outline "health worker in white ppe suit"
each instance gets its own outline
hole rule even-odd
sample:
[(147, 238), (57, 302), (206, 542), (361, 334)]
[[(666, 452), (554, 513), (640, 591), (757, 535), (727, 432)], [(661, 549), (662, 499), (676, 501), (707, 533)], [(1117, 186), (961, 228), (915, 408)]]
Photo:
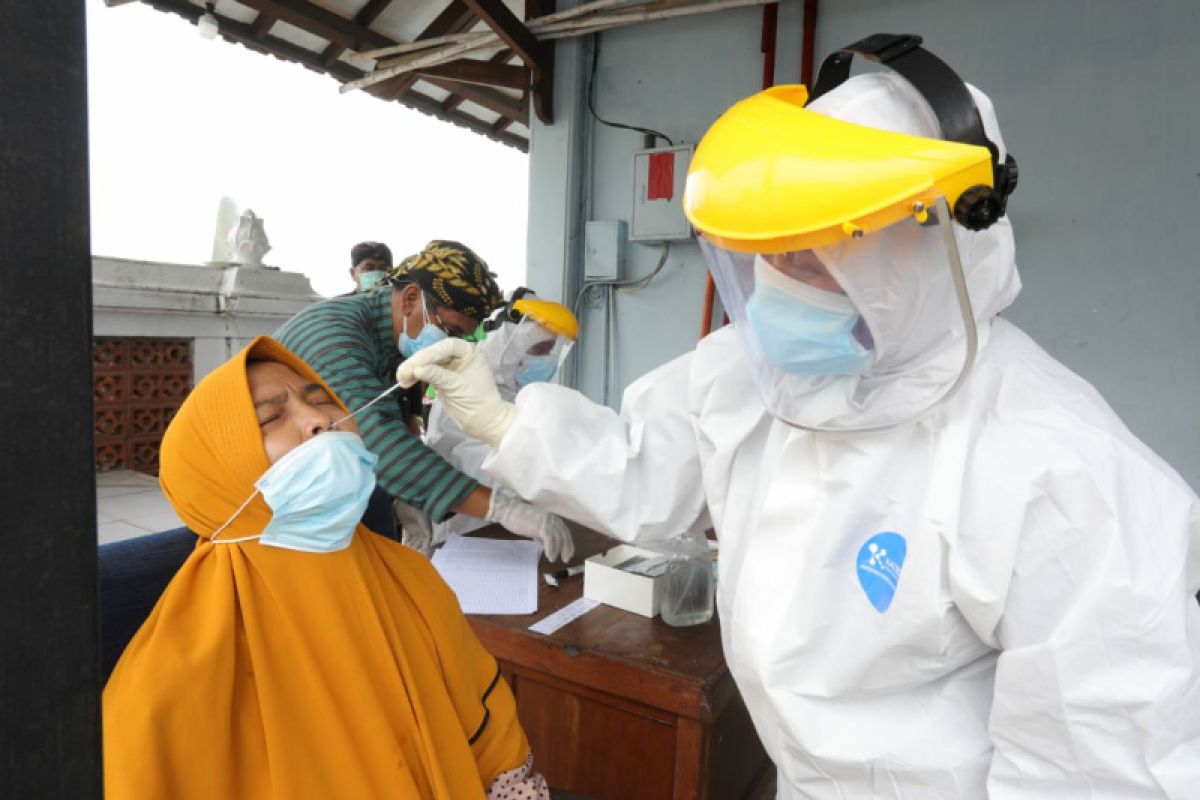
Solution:
[[(557, 385), (527, 386), (511, 405), (500, 400), (481, 361), (452, 341), (403, 364), (402, 378), (432, 381), (463, 428), (492, 445), (484, 469), (530, 501), (627, 541), (666, 537), (710, 517), (722, 544), (718, 606), (726, 658), (777, 773), (782, 798), (1200, 798), (1200, 562), (1200, 501), (1177, 474), (1131, 434), (1091, 387), (998, 315), (1020, 291), (1006, 202), (1017, 180), (989, 100), (908, 36), (876, 35), (827, 58), (809, 101), (804, 87), (775, 87), (734, 105), (703, 136), (689, 172), (685, 201), (732, 324), (628, 387), (619, 415)], [(855, 54), (890, 68), (847, 78)]]
[[(512, 401), (520, 389), (527, 385), (552, 380), (578, 338), (578, 321), (570, 309), (559, 303), (538, 298), (528, 290), (518, 290), (523, 293), (511, 301), (485, 326), (492, 328), (476, 347), (487, 361), (502, 400)], [(425, 434), (425, 443), (458, 469), (494, 491), (508, 492), (482, 470), (482, 463), (490, 453), (490, 447), (480, 440), (467, 436), (446, 412), (441, 401), (435, 399), (431, 408)], [(471, 531), (491, 523), (484, 518), (458, 513), (433, 526), (433, 545), (441, 544), (451, 536)], [(574, 546), (569, 528), (559, 520), (551, 527), (543, 543), (548, 560), (568, 561), (574, 555)]]

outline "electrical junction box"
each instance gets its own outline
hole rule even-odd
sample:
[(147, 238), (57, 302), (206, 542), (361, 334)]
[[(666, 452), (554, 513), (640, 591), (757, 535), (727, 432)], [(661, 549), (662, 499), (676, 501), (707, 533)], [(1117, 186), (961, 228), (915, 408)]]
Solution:
[(619, 280), (624, 257), (625, 244), (627, 237), (627, 227), (624, 221), (589, 221), (585, 223), (584, 250), (584, 272), (586, 281), (614, 281)]
[(694, 233), (683, 212), (682, 199), (685, 181), (693, 150), (692, 145), (679, 145), (636, 151), (634, 155), (634, 198), (629, 239), (635, 242), (661, 242), (690, 239)]

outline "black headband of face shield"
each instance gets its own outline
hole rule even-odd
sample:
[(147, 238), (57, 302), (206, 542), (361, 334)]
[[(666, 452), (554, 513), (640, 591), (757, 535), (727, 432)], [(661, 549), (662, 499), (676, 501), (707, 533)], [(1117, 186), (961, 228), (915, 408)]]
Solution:
[(527, 296), (536, 298), (536, 294), (533, 290), (526, 287), (519, 287), (513, 291), (509, 300), (492, 314), (489, 318), (482, 323), (485, 330), (489, 332), (496, 330), (506, 323), (519, 323), (524, 315), (513, 307), (517, 301)]
[(1016, 159), (1010, 154), (1000, 163), (998, 147), (985, 135), (982, 119), (964, 82), (945, 62), (921, 47), (922, 37), (910, 34), (875, 34), (836, 51), (827, 57), (822, 64), (810, 96), (810, 102), (838, 86), (849, 78), (851, 62), (857, 56), (885, 65), (900, 75), (926, 99), (937, 117), (944, 139), (988, 148), (991, 155), (994, 186), (977, 185), (967, 188), (955, 202), (953, 213), (957, 222), (970, 230), (981, 230), (989, 227), (1006, 213), (1007, 200), (1016, 188), (1019, 174)]

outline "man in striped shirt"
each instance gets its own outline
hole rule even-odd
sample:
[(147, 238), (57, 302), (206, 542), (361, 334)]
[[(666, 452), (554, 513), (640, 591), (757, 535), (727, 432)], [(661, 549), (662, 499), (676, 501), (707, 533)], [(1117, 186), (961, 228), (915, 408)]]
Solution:
[[(404, 356), (444, 337), (469, 334), (504, 300), (485, 262), (462, 244), (436, 239), (389, 274), (389, 284), (368, 292), (331, 298), (302, 310), (275, 332), (274, 337), (315, 369), (351, 410), (359, 409), (394, 384), (394, 373)], [(456, 511), (491, 519), (515, 533), (541, 542), (548, 558), (567, 560), (574, 553), (569, 531), (563, 521), (502, 490), (492, 491), (456, 469), (425, 445), (408, 427), (408, 417), (421, 411), (421, 393), (408, 392), (397, 401), (392, 395), (366, 409), (356, 418), (366, 447), (380, 458), (375, 470), (379, 484), (394, 498), (422, 511), (437, 523)]]

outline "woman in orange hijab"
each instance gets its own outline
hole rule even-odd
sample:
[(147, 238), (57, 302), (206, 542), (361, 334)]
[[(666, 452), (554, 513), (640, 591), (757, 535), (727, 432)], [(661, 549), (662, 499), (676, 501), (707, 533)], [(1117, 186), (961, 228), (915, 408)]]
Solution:
[(373, 458), (362, 446), (352, 419), (337, 424), (347, 411), (313, 370), (272, 339), (262, 337), (198, 383), (165, 433), (159, 482), (181, 518), (201, 539), (123, 654), (103, 692), (105, 793), (109, 800), (157, 798), (417, 798), (548, 797), (545, 781), (532, 771), (530, 748), (516, 716), (515, 701), (495, 662), (475, 638), (449, 589), (424, 557), (357, 524), (374, 485)]

